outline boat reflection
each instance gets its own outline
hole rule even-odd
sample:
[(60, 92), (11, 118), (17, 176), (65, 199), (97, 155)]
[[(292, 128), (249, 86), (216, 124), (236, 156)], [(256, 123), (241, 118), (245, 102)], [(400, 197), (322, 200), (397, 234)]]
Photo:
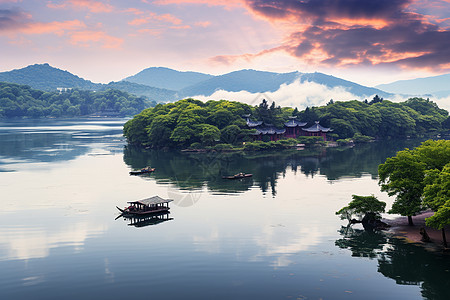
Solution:
[(169, 218), (170, 212), (161, 212), (159, 213), (155, 213), (150, 215), (138, 216), (125, 216), (121, 215), (118, 217), (123, 217), (123, 219), (129, 222), (128, 226), (140, 227), (144, 227), (152, 225), (156, 225), (167, 221), (173, 220), (174, 219), (170, 217)]

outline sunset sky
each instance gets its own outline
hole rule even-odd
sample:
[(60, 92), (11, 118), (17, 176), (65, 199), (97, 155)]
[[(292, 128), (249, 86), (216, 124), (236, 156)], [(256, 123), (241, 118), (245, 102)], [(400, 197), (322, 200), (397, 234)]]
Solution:
[(24, 67), (31, 64), (48, 62), (52, 66), (69, 71), (91, 81), (104, 83), (121, 80), (148, 67), (162, 66), (184, 71), (195, 71), (212, 74), (221, 74), (240, 69), (252, 69), (279, 72), (321, 72), (370, 86), (402, 79), (431, 76), (450, 72), (450, 0), (287, 0), (283, 1), (245, 0), (129, 0), (125, 1), (53, 0), (0, 0), (0, 72)]

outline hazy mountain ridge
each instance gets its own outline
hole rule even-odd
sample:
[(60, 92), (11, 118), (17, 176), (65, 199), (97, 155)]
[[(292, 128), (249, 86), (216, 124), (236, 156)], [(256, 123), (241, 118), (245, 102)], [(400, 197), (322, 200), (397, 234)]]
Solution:
[(234, 92), (243, 91), (243, 90), (254, 93), (273, 91), (277, 91), (282, 84), (289, 84), (293, 82), (297, 79), (299, 72), (283, 73), (278, 73), (250, 70), (240, 70), (217, 76), (207, 80), (188, 87), (180, 91), (180, 96), (185, 97), (200, 95), (210, 95), (219, 90), (224, 90)]
[(341, 86), (347, 88), (350, 93), (360, 96), (367, 96), (378, 95), (382, 97), (387, 98), (393, 96), (393, 94), (377, 88), (368, 87), (349, 81), (340, 78), (325, 74), (317, 72), (313, 73), (305, 73), (300, 75), (301, 82), (309, 81), (324, 85), (330, 88)]
[(187, 87), (209, 79), (215, 76), (212, 75), (190, 71), (184, 72), (175, 70), (163, 67), (151, 67), (145, 69), (134, 75), (128, 77), (122, 80), (141, 84), (171, 90), (177, 91)]
[[(117, 82), (112, 82), (108, 84), (94, 83), (62, 70), (52, 67), (48, 64), (35, 64), (24, 68), (0, 73), (0, 81), (30, 85), (33, 88), (48, 91), (52, 91), (59, 87), (75, 88), (98, 91), (111, 88), (132, 93), (138, 96), (144, 96), (151, 100), (162, 102), (174, 101), (183, 98), (202, 95), (209, 96), (219, 90), (235, 92), (244, 91), (255, 93), (274, 92), (284, 85), (288, 85), (296, 81), (301, 83), (312, 82), (331, 88), (341, 87), (358, 97), (369, 97), (376, 94), (387, 99), (394, 95), (376, 88), (368, 87), (333, 76), (320, 73), (304, 73), (298, 72), (280, 73), (252, 70), (240, 70), (217, 76), (195, 72), (183, 72), (161, 67), (151, 67)], [(184, 87), (178, 90), (163, 88), (168, 87)]]
[(102, 86), (102, 90), (109, 89), (109, 88), (113, 89), (117, 89), (132, 94), (139, 96), (143, 96), (147, 97), (150, 101), (161, 102), (169, 102), (175, 100), (177, 97), (177, 92), (175, 91), (159, 88), (131, 82), (125, 81), (119, 81), (117, 82), (111, 82), (108, 84)]
[(251, 70), (240, 70), (218, 76), (212, 78), (181, 90), (179, 93), (180, 96), (185, 97), (199, 95), (210, 95), (219, 90), (231, 91), (232, 92), (247, 91), (252, 93), (273, 92), (279, 89), (282, 84), (290, 84), (297, 80), (301, 83), (306, 82), (313, 82), (324, 85), (330, 88), (341, 86), (347, 89), (352, 93), (361, 97), (374, 95), (377, 94), (382, 97), (389, 97), (393, 95), (375, 88), (366, 87), (355, 83), (332, 76), (321, 73), (303, 73), (299, 72), (279, 73)]
[(432, 95), (442, 97), (450, 96), (450, 74), (445, 74), (436, 76), (397, 81), (390, 83), (377, 85), (376, 87), (384, 90), (389, 92), (396, 93), (412, 95)]

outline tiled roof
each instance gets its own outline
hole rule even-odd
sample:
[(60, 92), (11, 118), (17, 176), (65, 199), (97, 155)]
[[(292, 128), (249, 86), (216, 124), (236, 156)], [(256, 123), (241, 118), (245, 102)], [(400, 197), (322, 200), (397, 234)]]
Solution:
[(304, 131), (311, 132), (326, 132), (333, 131), (329, 128), (324, 127), (319, 124), (319, 121), (316, 121), (314, 125), (308, 128), (303, 128)]
[(283, 124), (287, 127), (302, 127), (307, 125), (307, 123), (305, 122), (301, 122), (294, 119), (292, 119), (288, 121)]

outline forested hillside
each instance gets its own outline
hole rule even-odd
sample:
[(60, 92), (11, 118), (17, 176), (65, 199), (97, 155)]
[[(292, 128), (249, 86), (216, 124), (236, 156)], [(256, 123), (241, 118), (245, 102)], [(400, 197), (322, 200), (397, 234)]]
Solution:
[(139, 97), (117, 90), (109, 90), (97, 92), (90, 91), (72, 90), (64, 92), (46, 92), (30, 88), (29, 86), (0, 82), (0, 118), (31, 117), (31, 118), (48, 117), (69, 117), (95, 115), (112, 116), (131, 116), (137, 114), (149, 105), (143, 97)]
[(431, 101), (420, 98), (413, 98), (401, 103), (396, 103), (376, 97), (371, 101), (360, 101), (330, 102), (326, 106), (306, 108), (303, 112), (293, 108), (276, 106), (274, 102), (269, 105), (265, 100), (257, 106), (252, 106), (242, 103), (223, 100), (202, 102), (194, 99), (186, 99), (164, 105), (159, 104), (152, 108), (146, 109), (125, 124), (124, 133), (129, 143), (148, 147), (159, 148), (163, 147), (176, 148), (192, 147), (193, 144), (205, 146), (210, 146), (218, 144), (241, 145), (245, 141), (250, 141), (252, 131), (247, 128), (245, 116), (250, 115), (253, 120), (261, 120), (281, 128), (289, 116), (297, 115), (298, 119), (311, 125), (318, 120), (323, 126), (332, 128), (333, 132), (330, 137), (336, 139), (341, 139), (365, 136), (382, 139), (389, 138), (401, 138), (421, 136), (442, 130), (444, 125), (449, 127), (448, 112), (440, 108)]
[(56, 91), (57, 88), (73, 88), (87, 90), (97, 90), (101, 88), (102, 84), (97, 84), (79, 77), (67, 71), (55, 68), (46, 63), (44, 64), (38, 64), (30, 65), (24, 68), (0, 73), (0, 82), (7, 82), (28, 85), (36, 89), (46, 91)]

